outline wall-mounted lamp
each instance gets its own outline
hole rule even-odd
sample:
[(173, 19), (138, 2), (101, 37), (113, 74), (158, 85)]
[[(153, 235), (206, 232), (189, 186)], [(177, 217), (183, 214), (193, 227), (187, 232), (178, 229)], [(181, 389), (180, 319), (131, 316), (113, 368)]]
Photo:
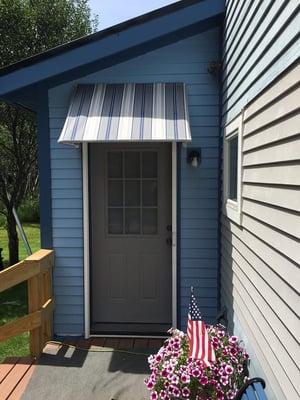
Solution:
[(190, 167), (197, 168), (201, 161), (201, 150), (200, 148), (198, 149), (189, 149), (187, 152), (187, 163), (192, 166)]

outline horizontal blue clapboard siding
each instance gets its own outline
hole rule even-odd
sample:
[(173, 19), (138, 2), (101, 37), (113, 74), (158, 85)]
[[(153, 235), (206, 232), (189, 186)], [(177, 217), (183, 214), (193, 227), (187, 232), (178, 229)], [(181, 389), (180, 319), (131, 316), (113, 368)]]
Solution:
[[(56, 275), (58, 277), (70, 277), (68, 276), (77, 277), (82, 277), (83, 275), (83, 271), (73, 262), (66, 263), (62, 264), (60, 261), (57, 266), (59, 267), (57, 272)], [(79, 261), (82, 263), (82, 260)]]
[(180, 205), (182, 218), (180, 222), (181, 248), (179, 295), (178, 301), (182, 305), (180, 322), (184, 325), (189, 287), (192, 283), (199, 297), (199, 304), (204, 317), (212, 320), (216, 314), (217, 302), (217, 282), (218, 266), (217, 243), (218, 212), (217, 208), (218, 186), (219, 117), (218, 112), (219, 99), (217, 83), (214, 77), (207, 72), (208, 62), (218, 59), (218, 45), (219, 35), (217, 30), (212, 30), (152, 52), (102, 71), (91, 74), (76, 81), (49, 90), (51, 153), (51, 159), (53, 238), (56, 254), (56, 267), (54, 271), (54, 280), (56, 301), (55, 332), (59, 334), (82, 334), (84, 317), (83, 312), (83, 247), (81, 150), (57, 143), (58, 138), (66, 116), (73, 87), (78, 83), (108, 82), (112, 83), (125, 82), (146, 82), (177, 81), (186, 83), (193, 140), (189, 147), (201, 147), (203, 161), (198, 169), (192, 169), (186, 165), (186, 157), (187, 147), (182, 146), (181, 159)]
[(190, 229), (181, 229), (181, 237), (182, 239), (186, 239), (195, 238), (199, 240), (200, 239), (216, 238), (218, 234), (218, 233), (217, 229), (192, 229), (188, 228)]
[(53, 218), (53, 229), (58, 228), (78, 228), (82, 229), (82, 218), (76, 218), (65, 220), (64, 218), (64, 220), (60, 218)]

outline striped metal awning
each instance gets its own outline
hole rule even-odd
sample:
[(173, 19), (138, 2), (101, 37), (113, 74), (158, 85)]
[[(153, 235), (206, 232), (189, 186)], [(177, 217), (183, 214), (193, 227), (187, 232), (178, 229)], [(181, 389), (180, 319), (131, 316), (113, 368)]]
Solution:
[(100, 84), (78, 85), (72, 98), (66, 120), (58, 142), (63, 143), (70, 143), (93, 142), (158, 141), (162, 142), (171, 141), (185, 142), (192, 140), (189, 126), (185, 85), (181, 83), (126, 83), (124, 84)]

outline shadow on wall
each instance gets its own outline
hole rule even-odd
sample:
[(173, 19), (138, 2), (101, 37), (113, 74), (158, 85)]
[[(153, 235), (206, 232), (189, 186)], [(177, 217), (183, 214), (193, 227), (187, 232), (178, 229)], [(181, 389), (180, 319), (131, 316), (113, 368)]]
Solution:
[(221, 251), (221, 289), (221, 304), (222, 308), (225, 312), (226, 316), (221, 323), (225, 325), (229, 333), (233, 334), (234, 330), (234, 304), (233, 281), (233, 259), (232, 255), (233, 247), (231, 243), (232, 237), (231, 232), (227, 231), (226, 234), (226, 241), (224, 238), (224, 233), (223, 236)]

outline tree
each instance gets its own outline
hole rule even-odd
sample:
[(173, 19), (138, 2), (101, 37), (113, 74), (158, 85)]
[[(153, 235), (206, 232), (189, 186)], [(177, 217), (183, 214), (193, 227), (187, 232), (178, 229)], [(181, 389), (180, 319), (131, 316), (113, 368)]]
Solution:
[[(0, 67), (11, 64), (25, 58), (91, 33), (97, 29), (98, 23), (97, 15), (93, 17), (87, 0), (0, 0)], [(9, 242), (9, 265), (15, 264), (19, 258), (18, 238), (15, 221), (12, 210), (19, 207), (27, 196), (36, 188), (38, 178), (37, 158), (36, 121), (32, 112), (0, 102), (0, 212), (6, 216), (6, 226)]]

